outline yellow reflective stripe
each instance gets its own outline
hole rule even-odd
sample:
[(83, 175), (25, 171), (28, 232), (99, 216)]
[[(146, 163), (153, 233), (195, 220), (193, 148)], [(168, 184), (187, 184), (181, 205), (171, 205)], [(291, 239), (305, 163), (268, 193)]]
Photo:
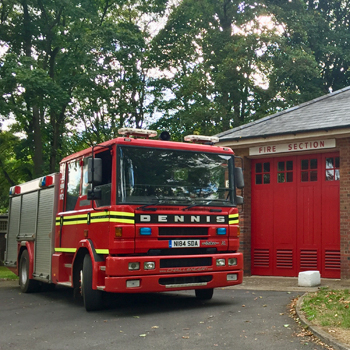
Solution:
[(64, 221), (63, 224), (63, 226), (70, 225), (86, 224), (88, 222), (84, 221)]
[[(104, 222), (123, 223), (134, 224), (135, 222), (134, 220), (130, 219), (126, 219), (108, 218), (103, 218), (99, 219), (91, 219), (90, 223), (100, 223)], [(63, 226), (70, 225), (83, 224), (87, 224), (87, 221), (63, 221)], [(56, 222), (56, 226), (60, 226), (60, 222)]]
[(134, 217), (135, 215), (134, 213), (126, 212), (122, 212), (113, 211), (109, 212), (111, 214), (109, 215), (114, 215), (127, 216)]
[(55, 248), (55, 252), (62, 252), (71, 253), (75, 253), (77, 249), (75, 248)]
[(99, 254), (109, 254), (109, 249), (96, 249), (96, 253)]
[[(68, 225), (85, 224), (87, 221), (87, 214), (81, 214), (77, 215), (65, 216), (62, 217), (63, 225)], [(56, 217), (56, 226), (59, 226), (61, 222), (61, 217)]]
[[(112, 212), (96, 212), (90, 213), (90, 223), (98, 223), (109, 222), (120, 223), (135, 224), (134, 218), (136, 214), (128, 212), (110, 211)], [(78, 214), (80, 215), (62, 216), (63, 226), (70, 225), (87, 224), (88, 214)], [(56, 217), (56, 226), (59, 226), (61, 223), (61, 217)], [(131, 217), (129, 219), (124, 217)]]
[(64, 218), (69, 219), (85, 219), (87, 218), (87, 214), (82, 214), (78, 215), (74, 215), (64, 216)]
[(99, 219), (91, 219), (91, 222), (89, 223), (95, 223), (100, 222), (98, 223), (104, 222), (108, 222), (110, 221), (109, 218), (101, 218)]
[(239, 224), (239, 214), (237, 213), (235, 214), (230, 214), (229, 217), (229, 225), (234, 224)]
[(56, 217), (56, 227), (58, 225), (59, 226), (61, 222), (61, 217)]
[(109, 216), (110, 214), (110, 212), (105, 212), (106, 211), (102, 212), (94, 212), (90, 213), (90, 215), (91, 217), (96, 216)]
[(112, 218), (111, 217), (110, 222), (117, 223), (121, 223), (134, 224), (135, 222), (134, 220), (130, 219), (124, 219)]
[(231, 214), (229, 215), (229, 219), (236, 218), (240, 217), (239, 216), (239, 214), (237, 213), (235, 214)]

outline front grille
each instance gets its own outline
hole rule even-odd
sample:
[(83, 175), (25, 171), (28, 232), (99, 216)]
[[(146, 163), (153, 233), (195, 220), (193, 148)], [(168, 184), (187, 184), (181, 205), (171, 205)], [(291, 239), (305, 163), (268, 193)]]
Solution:
[(164, 255), (168, 256), (175, 255), (188, 255), (209, 254), (216, 254), (217, 252), (217, 248), (211, 247), (209, 248), (180, 248), (172, 249), (174, 248), (166, 249), (151, 249), (149, 250), (147, 255), (152, 256), (157, 256)]
[(161, 259), (160, 262), (160, 268), (184, 267), (188, 267), (207, 266), (211, 266), (212, 264), (212, 258), (210, 257), (203, 257), (201, 258), (183, 258), (177, 259), (179, 258), (173, 259)]
[(164, 278), (160, 278), (158, 282), (162, 285), (178, 285), (189, 284), (206, 283), (211, 281), (213, 276), (209, 275), (204, 275), (206, 276), (196, 276), (180, 277)]
[(206, 227), (160, 227), (159, 230), (159, 236), (208, 236), (208, 228)]

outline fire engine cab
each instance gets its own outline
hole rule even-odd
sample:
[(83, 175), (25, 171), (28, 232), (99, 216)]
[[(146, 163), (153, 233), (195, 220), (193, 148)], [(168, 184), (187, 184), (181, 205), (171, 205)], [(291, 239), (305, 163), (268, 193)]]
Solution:
[(24, 293), (36, 291), (44, 282), (71, 287), (81, 294), (87, 311), (100, 309), (103, 305), (103, 296), (105, 292), (122, 293), (163, 292), (193, 289), (198, 299), (211, 299), (214, 288), (236, 285), (242, 282), (243, 255), (237, 252), (239, 248), (239, 218), (237, 206), (244, 201), (236, 190), (244, 187), (242, 168), (236, 166), (236, 158), (230, 148), (214, 146), (218, 138), (195, 135), (186, 136), (184, 143), (169, 141), (168, 133), (163, 132), (160, 139), (149, 139), (157, 135), (156, 131), (125, 128), (118, 131), (122, 136), (66, 157), (60, 162), (60, 171), (11, 188), (5, 264), (19, 275), (20, 288)]

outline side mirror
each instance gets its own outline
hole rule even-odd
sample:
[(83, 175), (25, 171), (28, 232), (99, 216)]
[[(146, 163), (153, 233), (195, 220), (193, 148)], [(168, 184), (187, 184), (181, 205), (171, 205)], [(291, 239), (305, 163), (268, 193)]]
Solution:
[(235, 182), (236, 188), (241, 189), (245, 188), (244, 187), (244, 180), (243, 171), (241, 167), (236, 167), (235, 170)]
[(88, 190), (87, 195), (87, 200), (101, 200), (102, 196), (102, 194), (101, 189), (91, 189), (93, 190)]
[(88, 183), (90, 183), (94, 186), (98, 186), (98, 185), (102, 184), (102, 159), (100, 158), (89, 158), (88, 161)]
[(241, 196), (236, 196), (236, 204), (239, 205), (243, 204), (244, 202), (243, 197)]

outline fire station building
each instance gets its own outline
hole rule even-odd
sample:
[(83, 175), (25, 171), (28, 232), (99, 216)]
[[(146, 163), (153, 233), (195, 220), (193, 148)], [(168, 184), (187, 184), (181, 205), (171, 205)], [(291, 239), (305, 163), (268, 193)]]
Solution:
[(219, 146), (230, 146), (237, 155), (243, 157), (245, 177), (244, 202), (240, 211), (241, 237), (241, 250), (244, 254), (245, 275), (298, 276), (299, 272), (309, 270), (319, 270), (322, 278), (350, 278), (350, 86), (343, 89), (289, 109), (219, 134), (220, 141)]

